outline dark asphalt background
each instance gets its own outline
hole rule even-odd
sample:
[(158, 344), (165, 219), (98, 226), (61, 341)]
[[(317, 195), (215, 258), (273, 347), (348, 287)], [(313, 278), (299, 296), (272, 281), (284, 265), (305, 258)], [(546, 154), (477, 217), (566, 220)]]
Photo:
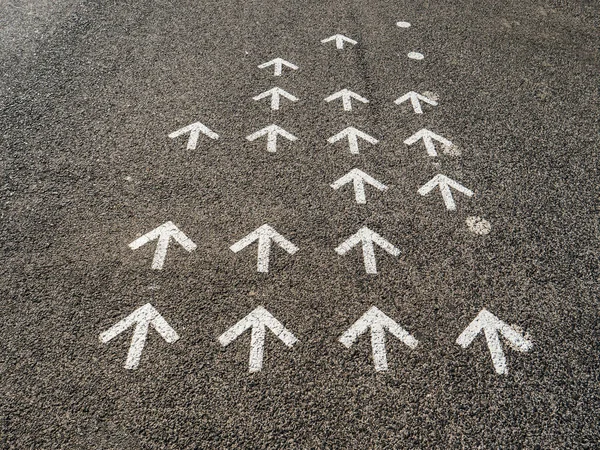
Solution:
[[(206, 448), (597, 448), (600, 435), (598, 280), (598, 2), (531, 1), (237, 1), (17, 2), (2, 2), (0, 121), (2, 139), (0, 331), (0, 442), (3, 448), (119, 449)], [(505, 346), (509, 375), (495, 374), (483, 335), (464, 351), (454, 341), (483, 307), (530, 335), (534, 350), (524, 355)], [(372, 305), (381, 309), (420, 340), (415, 351), (387, 336), (389, 372), (375, 373), (368, 334), (347, 350), (336, 339)], [(292, 350), (268, 334), (263, 372), (248, 374), (249, 332), (224, 349), (216, 338), (258, 305), (263, 305), (301, 341)], [(132, 330), (103, 346), (98, 334), (149, 301), (182, 337), (169, 345), (151, 330), (137, 371), (123, 369)], [(268, 275), (256, 273), (256, 245), (235, 255), (227, 247), (266, 222), (301, 248), (294, 256), (275, 250)], [(170, 219), (199, 246), (191, 255), (171, 242), (163, 271), (150, 271), (154, 242), (132, 252), (127, 244)], [(398, 259), (377, 250), (379, 275), (366, 276), (359, 248), (341, 258), (333, 249), (365, 224), (401, 249)], [(437, 173), (444, 173), (477, 193), (472, 199), (456, 194), (458, 212), (446, 212), (438, 191), (422, 198), (416, 190)], [(384, 193), (367, 187), (367, 205), (356, 205), (350, 185), (337, 192), (327, 186), (356, 166), (391, 187)], [(421, 143), (407, 148), (402, 141), (424, 126), (457, 143), (463, 155), (428, 158)], [(328, 144), (326, 139), (351, 124), (381, 140), (377, 146), (361, 143), (361, 155), (351, 156), (345, 143)], [(294, 144), (281, 139), (276, 155), (265, 152), (265, 139), (247, 143), (245, 136), (273, 122), (300, 138)], [(167, 133), (199, 120), (222, 136), (217, 142), (201, 136), (197, 150), (186, 151), (186, 137), (170, 140)], [(409, 90), (437, 92), (440, 105), (415, 116), (409, 105), (395, 106), (392, 101)], [(250, 98), (276, 85), (301, 98), (272, 113), (267, 102)], [(323, 98), (346, 87), (371, 100), (349, 112)], [(278, 56), (300, 67), (278, 78), (256, 66)], [(318, 41), (340, 31), (360, 43), (341, 52)], [(491, 221), (492, 233), (481, 237), (467, 230), (465, 218), (475, 215)], [(407, 59), (409, 50), (426, 54), (422, 62)], [(395, 27), (399, 19), (413, 23), (409, 30)]]

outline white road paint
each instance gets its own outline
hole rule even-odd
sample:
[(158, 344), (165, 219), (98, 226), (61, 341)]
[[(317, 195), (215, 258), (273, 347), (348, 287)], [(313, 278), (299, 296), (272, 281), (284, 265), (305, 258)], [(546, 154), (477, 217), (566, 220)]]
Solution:
[(277, 148), (277, 136), (280, 135), (291, 141), (297, 140), (297, 137), (288, 132), (282, 128), (274, 124), (272, 124), (246, 137), (247, 141), (253, 141), (263, 136), (267, 135), (267, 151), (270, 152), (275, 153)]
[(251, 338), (249, 362), (249, 372), (257, 372), (262, 369), (264, 354), (264, 345), (267, 327), (288, 347), (292, 347), (299, 340), (288, 330), (272, 315), (263, 307), (259, 306), (249, 314), (225, 332), (219, 337), (219, 341), (223, 347), (228, 345), (248, 329), (251, 328)]
[(191, 252), (197, 248), (196, 244), (190, 239), (172, 222), (169, 221), (156, 228), (130, 243), (129, 246), (133, 251), (149, 242), (158, 239), (158, 241), (151, 268), (158, 270), (162, 269), (171, 237), (182, 246), (186, 251)]
[(293, 102), (298, 101), (298, 98), (282, 89), (278, 87), (275, 87), (271, 89), (252, 98), (256, 101), (266, 98), (270, 96), (271, 98), (271, 110), (279, 110), (280, 102), (280, 97), (283, 97)]
[(438, 186), (442, 195), (447, 210), (456, 210), (456, 205), (450, 188), (453, 188), (458, 191), (469, 197), (473, 197), (474, 192), (455, 181), (442, 174), (438, 174), (418, 190), (418, 193), (423, 196), (429, 194), (434, 188)]
[(132, 338), (125, 365), (125, 369), (134, 369), (138, 367), (140, 359), (146, 340), (146, 338), (150, 325), (161, 335), (166, 342), (173, 343), (179, 339), (179, 335), (175, 331), (165, 320), (151, 304), (147, 304), (137, 309), (131, 314), (114, 325), (106, 331), (100, 334), (99, 338), (102, 343), (107, 343), (120, 334), (135, 324), (135, 329)]
[(395, 104), (399, 105), (406, 101), (410, 99), (413, 109), (416, 114), (424, 114), (421, 106), (421, 102), (423, 102), (433, 106), (437, 106), (438, 104), (436, 101), (414, 91), (410, 91), (402, 96), (395, 100)]
[(289, 68), (293, 70), (297, 70), (298, 68), (297, 66), (281, 58), (275, 58), (275, 59), (259, 65), (258, 68), (262, 69), (267, 67), (274, 66), (274, 76), (282, 76), (282, 69), (284, 66)]
[(424, 59), (424, 55), (418, 52), (410, 52), (407, 54), (408, 58), (416, 60), (420, 60)]
[(374, 145), (378, 143), (379, 141), (373, 137), (353, 127), (348, 127), (332, 137), (328, 138), (328, 143), (334, 143), (344, 138), (348, 138), (350, 153), (355, 154), (359, 154), (358, 141), (358, 137)]
[(355, 168), (348, 173), (331, 184), (331, 187), (336, 190), (348, 183), (352, 182), (354, 186), (356, 202), (360, 204), (366, 204), (365, 183), (369, 184), (382, 192), (387, 189), (387, 186), (360, 170)]
[(196, 122), (173, 132), (168, 135), (169, 138), (173, 139), (178, 137), (189, 133), (189, 137), (187, 145), (187, 150), (194, 150), (197, 146), (197, 142), (199, 138), (200, 133), (202, 133), (214, 140), (218, 139), (219, 135), (211, 130), (200, 122)]
[(258, 240), (258, 248), (257, 271), (265, 273), (269, 271), (269, 261), (271, 245), (271, 241), (275, 242), (283, 249), (290, 254), (294, 254), (298, 251), (298, 247), (293, 244), (267, 224), (265, 224), (260, 227), (243, 238), (231, 246), (230, 249), (235, 253), (239, 252), (254, 242)]
[(373, 306), (346, 331), (338, 340), (349, 349), (360, 336), (370, 329), (371, 331), (371, 342), (373, 359), (376, 371), (384, 371), (388, 370), (387, 357), (385, 343), (385, 332), (386, 330), (412, 349), (416, 348), (419, 342), (396, 322), (374, 306)]
[(355, 45), (357, 44), (357, 41), (340, 34), (336, 34), (334, 35), (329, 37), (322, 40), (321, 39), (321, 43), (327, 43), (331, 41), (335, 41), (337, 49), (340, 50), (344, 49), (344, 42), (346, 42), (350, 44)]
[(453, 146), (452, 142), (445, 138), (427, 129), (423, 128), (408, 138), (404, 142), (405, 144), (410, 146), (422, 139), (427, 151), (428, 155), (432, 157), (438, 156), (433, 140), (435, 140), (446, 146)]
[(374, 247), (374, 243), (393, 256), (398, 256), (401, 251), (394, 246), (378, 234), (366, 227), (362, 227), (358, 232), (350, 237), (336, 248), (335, 250), (339, 255), (343, 256), (359, 243), (362, 243), (364, 265), (366, 273), (371, 274), (377, 274), (376, 261)]
[(363, 103), (368, 103), (369, 101), (365, 98), (347, 89), (343, 89), (325, 98), (325, 102), (330, 102), (339, 98), (341, 98), (343, 103), (343, 107), (346, 112), (352, 110), (352, 104), (351, 99), (353, 98)]
[(510, 343), (512, 348), (521, 352), (528, 352), (532, 347), (532, 343), (524, 337), (512, 327), (499, 319), (487, 310), (483, 309), (478, 315), (461, 334), (455, 343), (466, 349), (483, 329), (496, 373), (501, 374), (507, 374), (508, 370), (505, 357), (499, 337), (499, 333)]
[(466, 218), (466, 224), (470, 231), (475, 234), (482, 235), (486, 235), (490, 233), (491, 229), (491, 225), (489, 221), (480, 217), (476, 216), (471, 216)]
[(400, 21), (396, 23), (396, 26), (402, 28), (408, 28), (412, 25), (408, 22), (402, 21)]

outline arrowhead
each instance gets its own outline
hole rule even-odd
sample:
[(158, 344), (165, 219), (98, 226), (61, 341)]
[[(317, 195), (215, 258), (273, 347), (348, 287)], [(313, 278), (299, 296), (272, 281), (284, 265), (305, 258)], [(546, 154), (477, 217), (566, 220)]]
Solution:
[(274, 111), (279, 109), (279, 104), (280, 96), (282, 96), (293, 102), (298, 101), (298, 98), (282, 89), (278, 88), (279, 87), (275, 87), (267, 91), (254, 97), (253, 96), (253, 100), (257, 101), (267, 97), (271, 96), (271, 107)]
[(418, 190), (418, 193), (423, 196), (429, 194), (438, 185), (447, 210), (456, 210), (456, 205), (450, 188), (453, 188), (458, 191), (469, 197), (473, 197), (474, 192), (455, 181), (442, 174), (438, 174)]
[(366, 198), (364, 186), (365, 182), (379, 190), (383, 191), (387, 189), (387, 186), (360, 170), (355, 168), (345, 175), (334, 182), (331, 187), (336, 190), (348, 183), (353, 182), (355, 193), (355, 198), (357, 203), (362, 204), (366, 204)]
[(349, 142), (350, 152), (353, 154), (359, 154), (358, 146), (358, 142), (357, 138), (359, 137), (374, 145), (378, 143), (379, 141), (373, 137), (353, 127), (348, 127), (332, 137), (328, 138), (328, 143), (334, 143), (338, 141), (343, 138), (347, 137)]
[(267, 144), (267, 152), (276, 152), (277, 142), (277, 136), (280, 135), (291, 141), (297, 140), (297, 137), (286, 131), (280, 127), (274, 124), (272, 124), (246, 137), (247, 141), (253, 141), (265, 135), (269, 136), (268, 137)]
[(297, 70), (298, 68), (297, 66), (291, 63), (280, 58), (277, 58), (257, 66), (261, 69), (266, 68), (272, 65), (274, 66), (274, 76), (281, 76), (282, 72), (282, 67), (285, 66), (293, 70)]
[(400, 251), (385, 239), (375, 232), (366, 227), (362, 227), (358, 232), (351, 236), (334, 250), (341, 256), (343, 256), (359, 243), (362, 243), (364, 264), (366, 273), (371, 274), (377, 274), (376, 262), (374, 250), (374, 243), (383, 249), (388, 253), (394, 256), (400, 255)]
[(413, 91), (411, 91), (394, 101), (398, 105), (410, 99), (415, 113), (418, 114), (422, 114), (423, 112), (421, 106), (420, 101), (429, 104), (433, 106), (437, 106), (438, 104), (436, 101), (418, 93)]
[(342, 98), (343, 104), (344, 111), (348, 111), (352, 110), (352, 106), (351, 99), (353, 98), (363, 103), (368, 103), (369, 101), (365, 98), (347, 89), (343, 89), (325, 98), (325, 102), (330, 102), (339, 98)]
[(201, 132), (206, 135), (210, 138), (215, 140), (218, 139), (219, 135), (215, 133), (207, 127), (200, 122), (196, 122), (173, 132), (168, 135), (171, 139), (173, 139), (185, 134), (190, 134), (187, 145), (187, 150), (193, 150), (196, 148), (198, 139)]
[(429, 130), (423, 128), (405, 140), (404, 143), (409, 146), (413, 144), (422, 139), (426, 147), (429, 156), (435, 157), (437, 154), (433, 140), (437, 141), (448, 147), (453, 146), (452, 142), (445, 138), (436, 134)]
[(300, 249), (289, 241), (267, 224), (265, 224), (260, 227), (243, 238), (231, 246), (230, 249), (236, 254), (254, 242), (258, 240), (258, 252), (257, 271), (265, 273), (268, 272), (270, 255), (271, 241), (276, 243), (289, 254), (294, 254)]
[(337, 49), (341, 49), (340, 50), (344, 48), (344, 42), (347, 42), (353, 45), (357, 45), (357, 41), (340, 34), (336, 34), (334, 35), (329, 37), (322, 40), (321, 39), (321, 43), (326, 43), (331, 41), (335, 41)]

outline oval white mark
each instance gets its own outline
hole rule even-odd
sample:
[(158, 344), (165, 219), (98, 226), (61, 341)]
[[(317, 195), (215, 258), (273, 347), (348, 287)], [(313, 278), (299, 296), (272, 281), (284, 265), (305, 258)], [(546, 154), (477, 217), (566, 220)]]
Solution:
[(400, 21), (396, 23), (397, 26), (401, 28), (408, 28), (412, 25), (408, 22), (402, 21)]
[(491, 224), (486, 220), (480, 217), (476, 216), (471, 216), (466, 219), (466, 224), (470, 231), (476, 234), (481, 235), (486, 235), (490, 233), (491, 229)]
[(410, 58), (416, 60), (420, 60), (424, 59), (424, 55), (418, 52), (411, 52), (406, 55)]

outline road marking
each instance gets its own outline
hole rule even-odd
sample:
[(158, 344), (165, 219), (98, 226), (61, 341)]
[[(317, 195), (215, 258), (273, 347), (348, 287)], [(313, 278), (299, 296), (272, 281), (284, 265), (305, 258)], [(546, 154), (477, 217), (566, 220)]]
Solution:
[(286, 131), (280, 127), (274, 124), (273, 124), (266, 127), (247, 136), (246, 139), (249, 141), (253, 141), (263, 136), (267, 135), (267, 151), (270, 152), (275, 153), (277, 148), (277, 136), (280, 135), (291, 141), (297, 140), (297, 137)]
[(418, 193), (423, 196), (429, 194), (438, 185), (447, 210), (456, 210), (456, 206), (450, 189), (451, 187), (469, 197), (473, 197), (474, 192), (455, 181), (441, 174), (438, 174), (418, 190)]
[(512, 327), (499, 319), (494, 315), (484, 308), (461, 334), (455, 343), (466, 349), (483, 329), (496, 373), (501, 374), (508, 374), (508, 369), (506, 363), (506, 359), (498, 335), (501, 334), (511, 345), (516, 350), (522, 352), (526, 352), (532, 349), (532, 343), (520, 334)]
[(348, 183), (353, 182), (356, 202), (360, 204), (366, 204), (366, 199), (364, 183), (369, 184), (382, 192), (387, 189), (387, 186), (360, 170), (355, 168), (345, 175), (334, 182), (331, 187), (336, 190)]
[(162, 269), (171, 237), (182, 246), (186, 251), (191, 252), (197, 248), (196, 244), (190, 239), (172, 222), (169, 221), (156, 228), (130, 243), (129, 246), (133, 251), (153, 240), (158, 239), (158, 240), (151, 268), (158, 270)]
[(338, 340), (349, 349), (360, 336), (370, 329), (371, 331), (371, 342), (373, 359), (376, 371), (384, 371), (388, 370), (387, 357), (385, 343), (385, 329), (412, 349), (417, 347), (418, 341), (396, 322), (373, 305), (369, 310), (350, 327)]
[(408, 28), (412, 25), (408, 22), (402, 21), (400, 21), (396, 23), (396, 26), (402, 28)]
[(471, 232), (480, 235), (485, 235), (489, 234), (491, 230), (491, 226), (490, 222), (480, 217), (476, 216), (467, 217), (466, 222), (467, 226)]
[(340, 50), (344, 49), (344, 42), (351, 43), (349, 44), (356, 45), (357, 41), (340, 34), (336, 34), (334, 35), (329, 37), (322, 40), (321, 39), (321, 43), (327, 43), (335, 40), (336, 46), (338, 50)]
[(298, 68), (297, 66), (281, 58), (275, 58), (275, 59), (259, 65), (258, 68), (262, 69), (270, 66), (274, 66), (274, 76), (282, 76), (282, 70), (283, 66), (287, 67), (293, 70), (297, 70)]
[(374, 145), (378, 143), (379, 141), (373, 137), (353, 127), (348, 127), (332, 137), (328, 138), (328, 143), (334, 143), (338, 141), (343, 138), (347, 137), (349, 142), (349, 148), (351, 154), (359, 154), (358, 142), (357, 137), (359, 137)]
[(451, 141), (427, 129), (423, 128), (408, 138), (404, 142), (405, 144), (410, 146), (422, 139), (427, 151), (428, 155), (432, 157), (438, 156), (433, 140), (436, 140), (444, 145), (449, 147), (453, 145)]
[(428, 104), (433, 106), (437, 106), (438, 104), (436, 101), (418, 93), (413, 91), (410, 91), (402, 96), (395, 100), (395, 104), (399, 105), (406, 101), (410, 99), (413, 109), (416, 114), (424, 114), (421, 106), (421, 101)]
[(151, 304), (147, 303), (113, 326), (99, 336), (101, 342), (106, 344), (114, 338), (135, 324), (135, 328), (129, 349), (125, 365), (125, 369), (137, 369), (140, 359), (146, 340), (146, 338), (150, 325), (161, 335), (166, 342), (173, 343), (179, 339), (179, 335), (175, 331), (165, 320)]
[(416, 60), (420, 60), (424, 59), (424, 55), (418, 52), (410, 52), (407, 54), (408, 58)]
[(201, 132), (210, 138), (214, 140), (218, 139), (219, 135), (211, 130), (200, 122), (196, 122), (173, 132), (168, 135), (169, 138), (173, 139), (185, 134), (189, 133), (189, 137), (187, 145), (187, 150), (192, 150), (196, 149), (199, 136)]
[(271, 98), (271, 110), (279, 110), (280, 101), (280, 97), (282, 96), (293, 102), (298, 101), (298, 98), (282, 89), (278, 87), (275, 87), (271, 89), (254, 97), (253, 96), (253, 100), (257, 101), (270, 96)]
[(235, 253), (239, 252), (258, 239), (258, 247), (257, 270), (259, 272), (267, 273), (269, 269), (269, 261), (271, 245), (271, 240), (276, 243), (289, 254), (293, 254), (298, 251), (298, 247), (293, 244), (267, 224), (265, 224), (260, 227), (243, 238), (231, 246), (230, 249)]
[(398, 256), (401, 251), (394, 246), (378, 234), (366, 227), (362, 227), (359, 231), (350, 237), (336, 248), (335, 250), (340, 256), (344, 255), (359, 243), (362, 243), (364, 265), (366, 273), (371, 274), (377, 274), (376, 261), (374, 247), (374, 243), (393, 256)]
[(264, 354), (264, 345), (266, 332), (266, 328), (270, 329), (286, 346), (291, 347), (299, 340), (264, 308), (260, 306), (230, 328), (219, 337), (219, 341), (223, 347), (227, 346), (248, 329), (251, 328), (251, 338), (249, 362), (249, 372), (257, 372), (262, 369)]
[(352, 110), (352, 104), (351, 99), (353, 98), (363, 103), (368, 103), (369, 101), (365, 98), (347, 89), (343, 89), (325, 98), (325, 102), (330, 102), (339, 98), (342, 98), (343, 106), (344, 110), (348, 111)]

